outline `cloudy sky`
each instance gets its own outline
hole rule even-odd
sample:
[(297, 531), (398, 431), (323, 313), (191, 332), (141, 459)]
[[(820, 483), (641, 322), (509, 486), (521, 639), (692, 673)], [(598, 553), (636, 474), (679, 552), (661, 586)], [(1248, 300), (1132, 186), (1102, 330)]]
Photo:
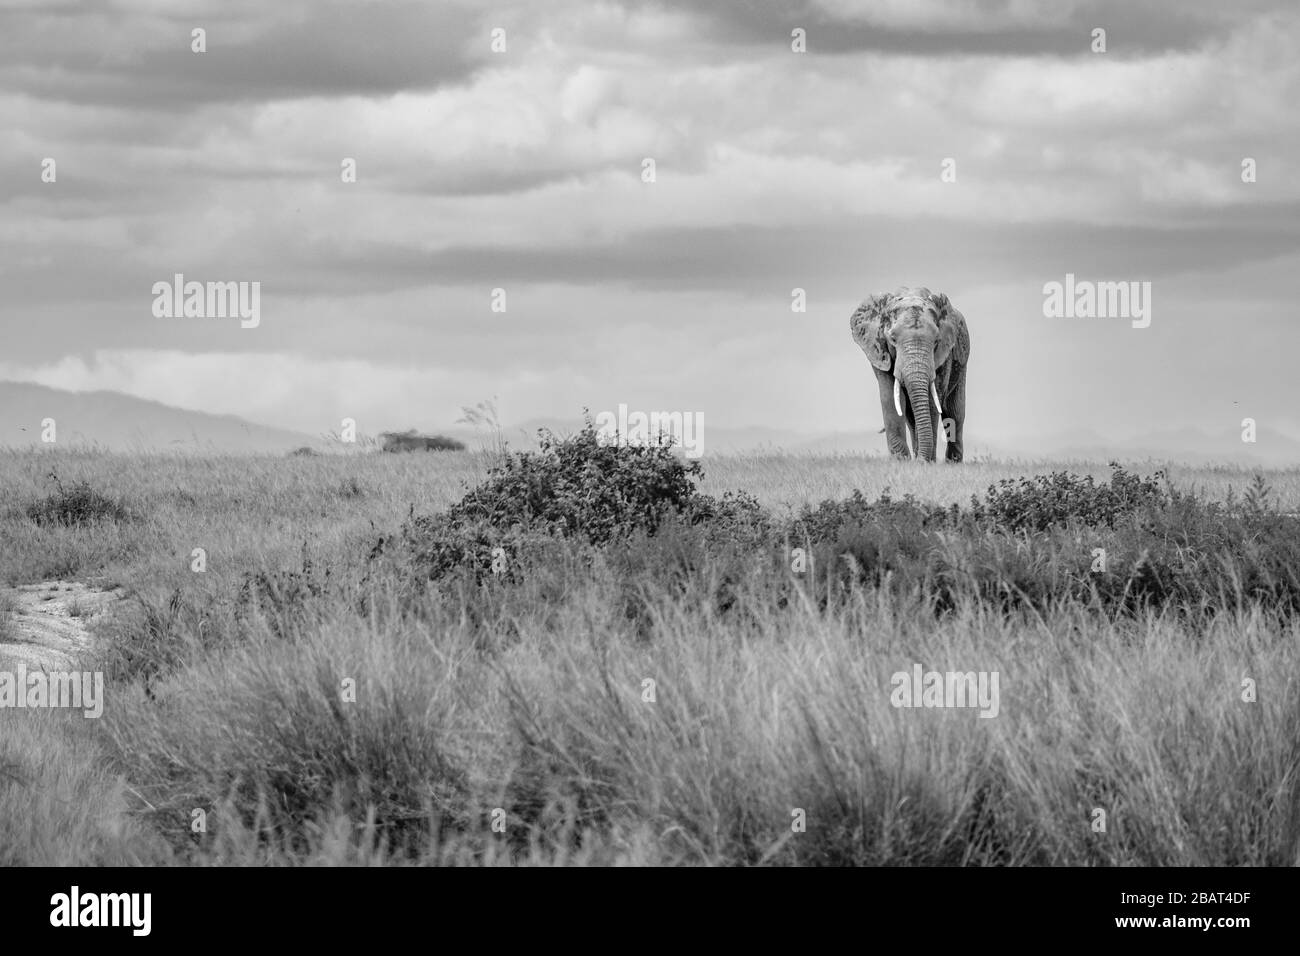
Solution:
[[(1300, 433), (1294, 381), (1300, 350), (1300, 7), (1290, 0), (827, 0), (436, 2), (301, 0), (0, 0), (0, 377), (78, 390), (101, 388), (319, 434), (351, 415), (363, 431), (450, 425), (462, 406), (497, 395), (504, 422), (629, 407), (703, 412), (707, 425), (876, 430), (881, 420), (871, 369), (850, 338), (847, 319), (863, 296), (908, 284), (946, 291), (966, 316), (972, 339), (967, 435), (1011, 443), (1026, 435), (1084, 430), (1124, 436), (1157, 428), (1233, 428), (1249, 413), (1265, 428)], [(1043, 285), (1069, 273), (1086, 280), (1152, 282), (1152, 321), (1043, 317)], [(152, 285), (178, 273), (190, 280), (261, 282), (261, 322), (154, 317)], [(806, 290), (807, 311), (791, 311), (792, 289)], [(806, 30), (806, 53), (791, 50), (794, 29)], [(343, 159), (356, 160), (356, 182), (343, 182)], [(491, 310), (495, 288), (506, 290), (506, 312)], [(206, 52), (192, 51), (194, 29), (205, 30)], [(1095, 28), (1105, 29), (1105, 53), (1093, 51)], [(1248, 157), (1258, 181), (1242, 182)]]

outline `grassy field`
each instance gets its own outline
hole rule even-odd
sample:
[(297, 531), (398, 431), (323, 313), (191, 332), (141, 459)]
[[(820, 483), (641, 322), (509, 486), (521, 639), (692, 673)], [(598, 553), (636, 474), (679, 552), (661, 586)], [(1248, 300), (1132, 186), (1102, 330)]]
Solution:
[[(1106, 481), (1106, 463), (1047, 462), (926, 466), (852, 457), (738, 456), (706, 461), (700, 493), (749, 492), (765, 517), (635, 529), (601, 543), (501, 529), (507, 574), (438, 569), (445, 542), (412, 518), (443, 513), (492, 475), (485, 453), (224, 458), (0, 452), (0, 583), (62, 579), (125, 587), (128, 597), (95, 626), (109, 693), (100, 721), (53, 711), (0, 711), (0, 865), (59, 863), (859, 864), (1292, 865), (1300, 861), (1300, 642), (1285, 563), (1270, 562), (1300, 506), (1300, 470), (1264, 472), (1269, 501), (1239, 521), (1184, 502), (1100, 525), (1080, 517), (1039, 529), (938, 524), (919, 509), (836, 516), (815, 541), (805, 507), (860, 492), (963, 507), (999, 480), (1066, 471)], [(1000, 709), (990, 720), (970, 710), (901, 708), (891, 703), (891, 675), (913, 668), (1000, 675)], [(1146, 464), (1201, 502), (1249, 499), (1254, 472)], [(1100, 547), (1117, 566), (1097, 585), (1087, 571)], [(818, 552), (808, 572), (791, 573), (792, 546)], [(49, 520), (68, 501), (92, 502), (85, 513)]]

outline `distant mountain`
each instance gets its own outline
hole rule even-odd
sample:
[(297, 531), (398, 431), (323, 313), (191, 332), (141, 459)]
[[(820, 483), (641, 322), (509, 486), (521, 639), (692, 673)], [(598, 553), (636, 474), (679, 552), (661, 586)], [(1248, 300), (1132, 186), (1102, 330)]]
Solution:
[[(237, 417), (182, 409), (112, 391), (71, 392), (33, 384), (0, 381), (0, 447), (100, 448), (112, 451), (142, 451), (177, 450), (235, 453), (281, 453), (300, 446), (326, 447), (320, 437), (254, 424)], [(56, 444), (42, 443), (43, 419), (54, 419)]]

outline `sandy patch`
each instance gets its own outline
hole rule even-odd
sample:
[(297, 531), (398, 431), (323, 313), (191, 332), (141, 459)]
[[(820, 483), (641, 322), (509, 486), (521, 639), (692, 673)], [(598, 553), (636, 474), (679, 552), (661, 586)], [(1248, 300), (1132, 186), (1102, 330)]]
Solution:
[(0, 590), (0, 613), (5, 617), (0, 622), (0, 669), (9, 669), (9, 665), (24, 661), (29, 669), (68, 670), (75, 659), (84, 655), (91, 645), (89, 626), (106, 607), (122, 596), (122, 589), (103, 590), (78, 582), (52, 581)]

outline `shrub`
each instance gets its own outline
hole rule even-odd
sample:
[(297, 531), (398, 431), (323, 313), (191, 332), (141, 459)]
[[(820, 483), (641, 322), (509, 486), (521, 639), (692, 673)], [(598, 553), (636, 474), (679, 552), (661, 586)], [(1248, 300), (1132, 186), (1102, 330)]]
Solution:
[(414, 428), (402, 433), (386, 432), (381, 434), (383, 452), (439, 451), (464, 451), (466, 446), (458, 440), (441, 435), (425, 436), (417, 434)]
[(455, 527), (485, 522), (496, 529), (517, 525), (534, 529), (551, 529), (565, 537), (581, 537), (599, 545), (639, 527), (652, 532), (667, 511), (683, 512), (695, 492), (692, 480), (701, 474), (698, 461), (685, 466), (673, 455), (669, 444), (637, 446), (601, 444), (591, 420), (573, 437), (560, 439), (543, 430), (538, 451), (512, 453), (490, 469), (488, 478), (449, 510), (448, 518)]
[(1144, 509), (1169, 503), (1170, 495), (1160, 487), (1159, 480), (1166, 478), (1164, 471), (1157, 471), (1151, 478), (1140, 478), (1129, 473), (1116, 462), (1111, 462), (1112, 474), (1108, 485), (1097, 485), (1092, 477), (1061, 472), (1017, 479), (1004, 479), (988, 489), (983, 503), (972, 497), (972, 514), (1009, 530), (1045, 531), (1053, 525), (1076, 519), (1085, 524), (1114, 526), (1121, 517)]
[(459, 440), (439, 435), (425, 438), (425, 446), (427, 450), (442, 450), (463, 451), (466, 447), (464, 443)]
[(699, 462), (682, 463), (666, 441), (640, 446), (602, 444), (590, 419), (576, 435), (561, 439), (543, 430), (538, 451), (508, 454), (489, 470), (488, 477), (442, 515), (411, 516), (402, 530), (400, 558), (413, 563), (419, 577), (438, 579), (461, 567), (478, 579), (487, 574), (515, 573), (527, 555), (544, 551), (547, 539), (569, 540), (580, 547), (603, 547), (637, 533), (652, 537), (670, 517), (689, 526), (708, 525), (716, 541), (742, 542), (752, 550), (772, 541), (772, 525), (765, 511), (751, 495), (727, 493), (720, 498), (699, 494), (692, 482), (702, 474)]
[(815, 509), (805, 505), (792, 524), (791, 535), (796, 541), (833, 542), (844, 529), (883, 522), (903, 524), (912, 531), (958, 523), (961, 517), (960, 508), (954, 504), (946, 508), (917, 501), (910, 493), (899, 500), (892, 499), (887, 487), (874, 503), (869, 501), (856, 489), (849, 498), (841, 501), (824, 500)]
[(681, 514), (685, 522), (693, 526), (707, 525), (710, 539), (757, 547), (771, 541), (775, 532), (775, 524), (758, 500), (748, 493), (727, 491), (719, 498), (701, 494), (692, 494)]
[(454, 521), (443, 515), (414, 517), (403, 527), (401, 537), (402, 557), (421, 579), (442, 579), (461, 568), (475, 581), (489, 575), (514, 579), (532, 545), (544, 545), (554, 537), (543, 531), (531, 531), (518, 524), (505, 528), (497, 527), (484, 520)]
[(90, 524), (101, 521), (127, 522), (134, 517), (122, 501), (104, 494), (94, 489), (84, 480), (65, 487), (54, 474), (57, 490), (43, 499), (32, 502), (26, 508), (27, 517), (38, 525), (54, 525), (68, 527)]
[[(849, 498), (804, 508), (790, 521), (776, 522), (751, 495), (729, 493), (718, 499), (695, 491), (698, 463), (683, 465), (665, 445), (635, 448), (600, 444), (590, 423), (580, 434), (564, 440), (544, 436), (539, 452), (509, 455), (444, 515), (410, 517), (401, 535), (404, 580), (427, 581), (457, 575), (471, 588), (489, 578), (507, 589), (544, 573), (549, 562), (589, 568), (601, 560), (618, 582), (614, 605), (645, 634), (649, 622), (642, 594), (666, 590), (689, 604), (700, 600), (721, 616), (738, 605), (787, 607), (795, 587), (803, 588), (821, 608), (842, 600), (856, 588), (884, 589), (905, 600), (920, 600), (940, 615), (969, 602), (1005, 614), (1070, 602), (1130, 615), (1152, 607), (1199, 619), (1222, 610), (1258, 605), (1287, 614), (1300, 613), (1300, 522), (1270, 510), (1267, 488), (1259, 482), (1239, 505), (1223, 506), (1161, 488), (1162, 473), (1138, 477), (1114, 463), (1108, 483), (1064, 472), (998, 483), (967, 509), (892, 498), (887, 490), (872, 502), (856, 491)], [(791, 573), (790, 557), (795, 546), (808, 550), (810, 574)], [(1106, 551), (1105, 567), (1095, 567), (1096, 548)], [(502, 592), (496, 589), (484, 599), (499, 607)], [(568, 572), (553, 583), (563, 591)]]
[[(1258, 607), (1288, 615), (1300, 613), (1300, 519), (1278, 514), (1269, 501), (1269, 489), (1258, 479), (1239, 506), (1201, 501), (1193, 495), (1161, 490), (1153, 478), (1139, 479), (1114, 464), (1115, 473), (1107, 486), (1066, 472), (999, 484), (966, 512), (921, 504), (911, 499), (867, 501), (860, 495), (806, 509), (792, 523), (791, 538), (812, 544), (814, 564), (822, 573), (809, 579), (823, 606), (853, 585), (888, 589), (900, 596), (919, 596), (940, 614), (966, 600), (1007, 613), (1026, 606), (1041, 612), (1055, 603), (1076, 602), (1125, 614), (1160, 608), (1201, 622), (1219, 611)], [(1107, 554), (1103, 566), (1095, 565), (1096, 548)]]

